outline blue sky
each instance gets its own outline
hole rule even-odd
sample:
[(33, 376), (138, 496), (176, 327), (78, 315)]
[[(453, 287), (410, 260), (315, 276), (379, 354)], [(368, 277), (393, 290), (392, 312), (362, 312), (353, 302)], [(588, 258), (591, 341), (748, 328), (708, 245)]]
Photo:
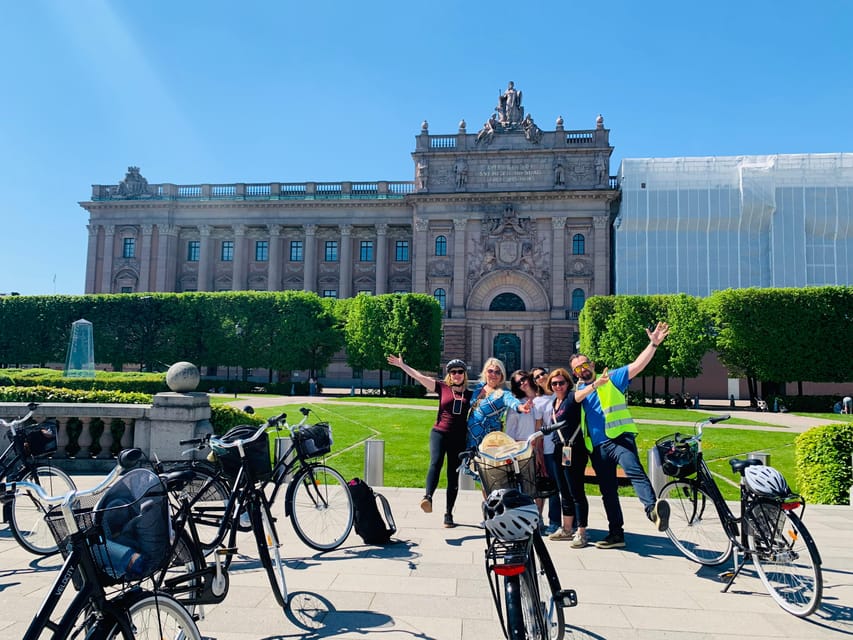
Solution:
[(614, 147), (611, 174), (622, 158), (853, 151), (853, 2), (838, 1), (660, 2), (408, 2), (392, 1), (336, 2), (139, 0), (0, 0), (0, 211), (2, 215), (0, 292), (83, 294), (88, 217), (77, 203), (90, 198), (92, 184), (116, 184), (132, 164), (152, 183), (378, 180), (413, 180), (412, 149), (422, 120), (428, 119), (432, 134), (454, 133), (461, 118), (474, 133), (488, 117), (509, 79), (523, 92), (523, 106), (545, 130), (562, 114), (567, 129), (590, 129), (601, 112)]

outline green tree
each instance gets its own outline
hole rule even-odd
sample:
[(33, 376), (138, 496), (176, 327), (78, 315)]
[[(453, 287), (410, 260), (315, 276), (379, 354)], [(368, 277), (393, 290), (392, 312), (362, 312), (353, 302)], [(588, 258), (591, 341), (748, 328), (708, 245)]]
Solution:
[(666, 296), (666, 320), (670, 326), (670, 334), (664, 344), (667, 358), (665, 367), (669, 375), (681, 378), (681, 392), (684, 393), (684, 378), (692, 378), (700, 375), (702, 359), (714, 347), (714, 337), (710, 318), (700, 299), (684, 294)]
[(393, 305), (386, 338), (386, 355), (390, 353), (402, 353), (405, 360), (414, 368), (426, 371), (436, 371), (440, 364), (441, 338), (441, 308), (433, 296), (422, 294), (406, 294), (393, 297)]

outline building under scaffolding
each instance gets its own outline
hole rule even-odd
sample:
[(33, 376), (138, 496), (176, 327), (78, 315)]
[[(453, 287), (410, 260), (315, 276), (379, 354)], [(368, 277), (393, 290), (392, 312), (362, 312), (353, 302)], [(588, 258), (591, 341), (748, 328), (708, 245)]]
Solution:
[(614, 226), (614, 292), (618, 294), (650, 294), (682, 292), (703, 297), (721, 289), (751, 287), (794, 287), (828, 285), (847, 285), (853, 282), (853, 153), (755, 156), (624, 159), (620, 168), (621, 205)]

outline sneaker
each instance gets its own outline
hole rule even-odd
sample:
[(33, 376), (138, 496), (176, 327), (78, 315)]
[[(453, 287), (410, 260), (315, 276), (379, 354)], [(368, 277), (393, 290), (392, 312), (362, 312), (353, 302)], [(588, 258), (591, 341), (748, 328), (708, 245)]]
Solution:
[(249, 513), (246, 511), (241, 511), (239, 518), (239, 526), (245, 528), (251, 528), (251, 521)]
[(424, 496), (420, 502), (420, 507), (424, 513), (432, 513), (432, 501), (430, 497)]
[(549, 536), (558, 530), (561, 527), (557, 524), (550, 524), (545, 527), (545, 528), (542, 534), (544, 536)]
[(554, 540), (558, 541), (571, 540), (572, 536), (571, 532), (566, 530), (562, 527), (559, 527), (558, 529), (548, 536), (549, 540)]
[(624, 538), (624, 534), (618, 534), (610, 533), (602, 540), (595, 543), (595, 547), (602, 549), (621, 548), (626, 546)]
[(577, 549), (586, 547), (588, 543), (588, 538), (585, 532), (576, 531), (574, 535), (570, 544), (570, 548), (575, 548)]
[(445, 514), (444, 519), (444, 527), (447, 528), (452, 528), (456, 526), (453, 520), (453, 518), (451, 514)]
[(663, 499), (659, 499), (656, 503), (651, 513), (651, 520), (656, 524), (658, 531), (662, 532), (667, 530), (669, 525), (670, 507), (667, 501)]

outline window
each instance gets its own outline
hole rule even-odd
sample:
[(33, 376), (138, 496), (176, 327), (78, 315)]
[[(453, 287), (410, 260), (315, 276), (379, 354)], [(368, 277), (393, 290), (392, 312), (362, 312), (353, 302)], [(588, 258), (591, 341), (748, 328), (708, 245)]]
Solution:
[(438, 288), (434, 291), (433, 295), (439, 304), (441, 309), (445, 311), (446, 305), (446, 290), (442, 288)]
[(338, 241), (325, 241), (325, 249), (324, 260), (327, 262), (334, 262), (338, 260)]
[(359, 379), (363, 378), (363, 368), (357, 367), (353, 367), (352, 370), (352, 377), (355, 379)]
[(300, 262), (304, 260), (303, 253), (303, 241), (291, 241), (290, 246), (290, 262)]
[(585, 239), (584, 235), (578, 233), (573, 236), (572, 247), (572, 255), (585, 255)]
[(406, 240), (397, 240), (395, 246), (395, 260), (398, 262), (409, 262), (409, 242)]
[(436, 237), (435, 242), (435, 256), (447, 256), (447, 240), (445, 236), (441, 235)]
[(374, 246), (373, 241), (370, 240), (360, 241), (360, 261), (365, 262), (370, 262), (374, 260)]
[(221, 248), (221, 261), (226, 262), (233, 261), (234, 245), (234, 241), (223, 241)]
[(200, 241), (196, 240), (188, 241), (187, 250), (187, 262), (198, 262), (200, 254)]
[(269, 241), (256, 241), (255, 246), (255, 261), (259, 262), (263, 262), (268, 261), (269, 257)]
[(336, 298), (338, 297), (338, 293), (336, 289), (324, 289), (323, 292), (323, 297), (328, 298)]
[(135, 258), (135, 238), (123, 238), (123, 247), (122, 258)]
[(126, 294), (133, 293), (133, 288), (128, 286), (122, 286), (121, 288), (121, 292), (122, 294)]
[(370, 289), (363, 289), (358, 291), (358, 294), (372, 295), (373, 293), (374, 292)]
[(585, 302), (585, 295), (583, 290), (578, 288), (572, 291), (571, 300), (571, 308), (573, 312), (578, 313), (582, 310)]
[(517, 295), (513, 293), (501, 293), (494, 298), (491, 302), (489, 308), (490, 311), (525, 311), (526, 307), (524, 301)]

